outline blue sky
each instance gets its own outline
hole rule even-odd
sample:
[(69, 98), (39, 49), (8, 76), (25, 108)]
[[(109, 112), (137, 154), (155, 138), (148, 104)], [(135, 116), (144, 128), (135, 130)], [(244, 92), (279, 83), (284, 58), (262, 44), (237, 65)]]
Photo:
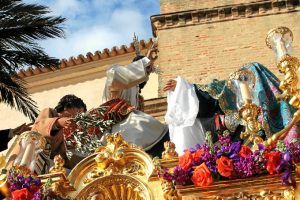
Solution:
[(53, 15), (59, 15), (68, 18), (64, 25), (66, 34), (66, 39), (53, 39), (40, 42), (41, 45), (49, 55), (59, 58), (67, 58), (81, 54), (85, 55), (88, 51), (93, 53), (97, 50), (102, 51), (105, 47), (110, 49), (114, 46), (129, 45), (132, 41), (134, 31), (138, 35), (139, 39), (143, 39), (147, 40), (152, 37), (152, 34), (150, 22), (150, 15), (159, 14), (159, 0), (22, 0), (26, 3), (32, 3), (46, 5), (51, 10)]

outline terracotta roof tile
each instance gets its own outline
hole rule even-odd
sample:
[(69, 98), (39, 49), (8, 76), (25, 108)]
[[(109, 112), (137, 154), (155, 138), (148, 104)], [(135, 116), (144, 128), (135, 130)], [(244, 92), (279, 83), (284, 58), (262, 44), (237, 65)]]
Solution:
[[(106, 48), (102, 51), (97, 51), (93, 53), (89, 52), (85, 56), (81, 54), (76, 57), (76, 58), (72, 56), (68, 59), (61, 59), (60, 64), (58, 67), (47, 68), (43, 67), (41, 68), (33, 67), (29, 67), (29, 68), (25, 70), (21, 70), (18, 74), (21, 78), (24, 78), (44, 73), (61, 69), (78, 65), (85, 63), (96, 61), (121, 55), (134, 52), (135, 50), (133, 43), (132, 42), (128, 48), (125, 44), (119, 47), (114, 46), (114, 47), (110, 50)], [(146, 49), (151, 46), (153, 42), (151, 38), (150, 40), (146, 41), (144, 40), (140, 40), (139, 46), (141, 51), (142, 50)]]

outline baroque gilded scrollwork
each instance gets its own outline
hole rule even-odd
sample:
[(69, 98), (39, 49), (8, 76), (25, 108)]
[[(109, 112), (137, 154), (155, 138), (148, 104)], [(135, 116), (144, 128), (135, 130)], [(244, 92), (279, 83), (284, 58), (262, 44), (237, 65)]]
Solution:
[(241, 139), (245, 139), (248, 138), (248, 141), (253, 143), (256, 144), (263, 143), (263, 139), (260, 137), (258, 132), (261, 128), (261, 124), (259, 123), (257, 119), (260, 112), (259, 107), (256, 105), (252, 103), (246, 103), (239, 111), (239, 113), (241, 117), (246, 123), (246, 130), (240, 134)]
[(62, 174), (66, 175), (66, 171), (64, 167), (63, 167), (65, 162), (63, 158), (62, 159), (61, 155), (56, 155), (53, 160), (54, 164), (54, 166), (49, 169), (49, 173), (53, 174), (54, 173), (64, 173)]
[(163, 195), (165, 200), (179, 200), (181, 199), (177, 192), (177, 191), (173, 182), (170, 182), (163, 180), (161, 184), (163, 192)]
[(93, 169), (87, 176), (84, 180), (85, 184), (89, 183), (94, 179), (108, 175), (117, 174), (126, 174), (143, 176), (146, 175), (145, 168), (142, 163), (141, 160), (134, 157), (126, 157), (126, 150), (129, 150), (135, 146), (129, 144), (124, 141), (120, 133), (116, 133), (113, 135), (107, 135), (107, 146), (99, 147), (96, 151), (97, 155), (95, 158), (96, 165)]
[(71, 185), (69, 181), (66, 177), (66, 171), (63, 166), (65, 162), (63, 158), (59, 155), (56, 155), (53, 160), (54, 162), (54, 166), (50, 168), (49, 173), (50, 174), (40, 175), (39, 178), (41, 178), (42, 183), (45, 183), (50, 180), (51, 184), (50, 189), (56, 194), (61, 197), (63, 197), (67, 196), (69, 192), (71, 192), (75, 190), (73, 186)]
[(251, 192), (240, 192), (240, 193), (228, 196), (218, 196), (217, 195), (216, 200), (236, 200), (240, 199), (247, 200), (254, 200), (252, 199), (259, 200), (295, 200), (295, 193), (294, 189), (290, 188), (292, 189), (287, 189), (282, 192), (277, 192), (266, 190), (264, 190), (259, 193), (255, 193), (251, 194)]
[(152, 200), (153, 197), (149, 191), (150, 190), (147, 185), (138, 179), (127, 175), (109, 175), (111, 176), (106, 176), (95, 180), (87, 186), (77, 195), (76, 199), (80, 200), (93, 199), (100, 199), (111, 200)]
[(107, 145), (98, 148), (95, 153), (82, 160), (70, 173), (68, 177), (70, 181), (74, 186), (76, 190), (71, 196), (77, 199), (101, 199), (128, 200), (126, 199), (135, 200), (153, 200), (152, 192), (146, 183), (152, 174), (154, 169), (154, 166), (150, 156), (134, 145), (128, 144), (122, 137), (121, 133), (116, 133), (106, 136)]

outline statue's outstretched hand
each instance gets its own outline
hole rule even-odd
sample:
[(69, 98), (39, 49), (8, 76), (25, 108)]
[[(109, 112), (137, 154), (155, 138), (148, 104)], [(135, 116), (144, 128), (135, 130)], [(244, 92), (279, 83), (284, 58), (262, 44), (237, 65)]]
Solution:
[(163, 89), (164, 92), (169, 91), (174, 91), (176, 87), (177, 83), (177, 81), (172, 79), (168, 81)]
[(146, 57), (152, 62), (150, 63), (154, 63), (158, 56), (157, 55), (158, 51), (157, 44), (154, 43), (148, 51), (146, 55)]
[(13, 129), (13, 135), (19, 135), (24, 132), (27, 131), (31, 130), (33, 123), (30, 123), (28, 124), (25, 123)]

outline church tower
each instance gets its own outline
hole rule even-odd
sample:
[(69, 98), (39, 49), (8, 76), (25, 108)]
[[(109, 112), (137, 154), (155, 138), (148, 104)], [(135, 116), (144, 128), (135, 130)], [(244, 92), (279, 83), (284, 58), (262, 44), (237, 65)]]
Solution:
[(226, 79), (230, 73), (244, 64), (250, 62), (259, 62), (268, 67), (274, 73), (280, 77), (279, 73), (275, 65), (275, 57), (270, 49), (266, 46), (265, 41), (266, 36), (269, 30), (281, 26), (288, 26), (293, 32), (295, 41), (293, 44), (296, 56), (300, 56), (300, 7), (299, 0), (160, 0), (160, 14), (151, 16), (151, 20), (153, 35), (158, 37), (159, 53), (158, 63), (162, 73), (159, 78), (159, 92), (160, 96), (166, 96), (161, 90), (167, 80), (180, 75), (194, 83), (199, 83), (204, 81), (208, 77)]

